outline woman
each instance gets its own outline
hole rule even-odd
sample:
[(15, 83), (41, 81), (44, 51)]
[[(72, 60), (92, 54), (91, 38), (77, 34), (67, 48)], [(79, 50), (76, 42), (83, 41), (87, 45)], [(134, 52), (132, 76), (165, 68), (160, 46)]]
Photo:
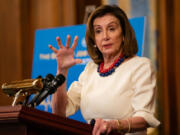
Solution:
[[(137, 43), (134, 32), (125, 13), (120, 8), (116, 6), (103, 5), (96, 9), (90, 16), (87, 23), (86, 40), (88, 52), (93, 61), (89, 62), (80, 76), (78, 81), (72, 83), (67, 93), (66, 90), (66, 83), (59, 87), (57, 91), (53, 96), (52, 104), (53, 104), (53, 113), (63, 116), (68, 116), (73, 114), (80, 108), (83, 116), (89, 123), (91, 119), (97, 119), (93, 129), (93, 135), (99, 135), (102, 133), (108, 134), (112, 131), (118, 131), (125, 135), (127, 133), (132, 134), (145, 135), (147, 127), (155, 127), (159, 125), (159, 122), (153, 115), (155, 107), (155, 91), (156, 81), (154, 72), (150, 60), (146, 58), (136, 56), (138, 49)], [(56, 38), (60, 49), (58, 50), (52, 46), (48, 46), (57, 54), (57, 74), (63, 74), (67, 77), (68, 70), (71, 66), (83, 62), (79, 59), (74, 59), (74, 50), (78, 41), (78, 37), (76, 36), (71, 48), (70, 46), (70, 37), (68, 34), (66, 46), (63, 46), (59, 37)]]

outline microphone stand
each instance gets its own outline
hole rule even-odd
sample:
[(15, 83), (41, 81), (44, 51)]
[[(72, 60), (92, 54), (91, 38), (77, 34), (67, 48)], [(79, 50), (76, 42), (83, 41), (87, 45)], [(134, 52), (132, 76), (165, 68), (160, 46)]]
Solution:
[(16, 104), (16, 102), (20, 95), (23, 90), (22, 89), (20, 90), (16, 93), (13, 101), (12, 106), (15, 106)]
[(30, 95), (27, 95), (22, 105), (24, 106), (28, 106), (27, 105), (29, 101)]

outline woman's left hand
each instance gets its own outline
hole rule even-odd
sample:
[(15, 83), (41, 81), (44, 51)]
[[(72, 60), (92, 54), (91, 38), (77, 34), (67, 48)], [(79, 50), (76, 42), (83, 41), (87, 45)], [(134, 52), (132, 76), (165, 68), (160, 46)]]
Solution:
[(92, 135), (103, 135), (101, 134), (107, 135), (112, 131), (116, 129), (117, 127), (116, 128), (117, 124), (116, 121), (111, 120), (113, 121), (106, 121), (102, 119), (96, 119), (96, 120), (93, 130)]

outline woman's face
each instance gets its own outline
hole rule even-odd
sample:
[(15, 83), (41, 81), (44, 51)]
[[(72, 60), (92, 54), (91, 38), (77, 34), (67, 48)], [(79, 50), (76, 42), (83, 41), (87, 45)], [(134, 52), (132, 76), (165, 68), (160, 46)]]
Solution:
[(93, 24), (95, 37), (95, 41), (98, 48), (103, 55), (103, 57), (119, 56), (120, 54), (121, 45), (124, 39), (121, 26), (119, 20), (114, 16), (110, 14), (107, 14), (101, 17), (98, 17), (95, 19)]

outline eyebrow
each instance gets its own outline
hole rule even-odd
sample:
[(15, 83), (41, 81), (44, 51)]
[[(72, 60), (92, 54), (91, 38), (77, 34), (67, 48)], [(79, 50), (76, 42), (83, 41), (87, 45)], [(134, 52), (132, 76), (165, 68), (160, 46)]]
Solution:
[[(119, 25), (120, 24), (115, 21), (111, 21), (113, 22), (108, 23), (107, 26), (113, 24)], [(100, 26), (102, 26), (97, 24), (96, 26), (96, 24), (92, 26), (96, 27)]]

